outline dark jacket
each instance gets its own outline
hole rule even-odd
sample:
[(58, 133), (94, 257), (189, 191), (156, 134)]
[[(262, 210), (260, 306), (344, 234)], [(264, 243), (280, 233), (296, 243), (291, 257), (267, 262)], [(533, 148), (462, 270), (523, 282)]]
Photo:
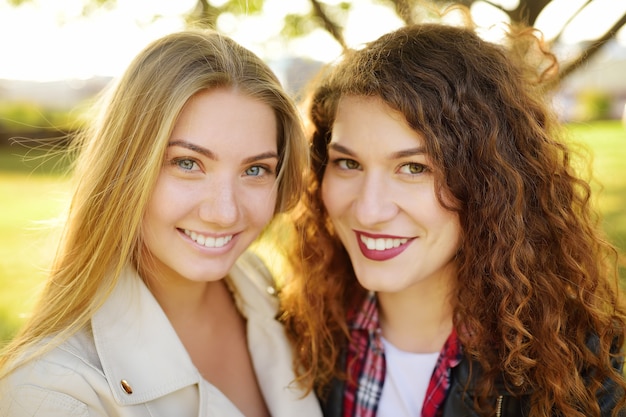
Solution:
[[(451, 372), (451, 384), (449, 392), (444, 403), (443, 417), (480, 417), (474, 410), (474, 400), (471, 389), (473, 385), (470, 379), (470, 361), (464, 358)], [(495, 417), (526, 417), (529, 413), (529, 395), (514, 396), (505, 389), (504, 384), (500, 384), (495, 387), (496, 391), (493, 398), (493, 404), (496, 411)], [(344, 381), (334, 379), (328, 388), (326, 397), (321, 402), (324, 417), (342, 417), (342, 410), (344, 387)], [(600, 406), (602, 417), (610, 417), (618, 399), (625, 394), (611, 380), (607, 380), (598, 394), (598, 402)], [(481, 365), (475, 362), (472, 366), (472, 380), (476, 379)], [(597, 338), (590, 338), (588, 345), (593, 351), (597, 351)], [(612, 365), (621, 372), (623, 361), (615, 359)], [(626, 417), (626, 410), (622, 410), (618, 415), (622, 417)], [(617, 346), (615, 352), (620, 351)]]

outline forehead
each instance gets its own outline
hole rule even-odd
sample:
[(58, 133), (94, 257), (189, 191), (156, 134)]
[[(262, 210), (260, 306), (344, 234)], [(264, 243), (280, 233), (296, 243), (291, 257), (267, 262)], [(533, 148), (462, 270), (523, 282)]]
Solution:
[(193, 96), (184, 106), (176, 121), (170, 136), (170, 141), (184, 141), (216, 152), (220, 151), (225, 152), (256, 153), (263, 152), (267, 149), (277, 149), (277, 130), (276, 121), (273, 110), (270, 106), (256, 99), (232, 89), (216, 89), (203, 91)]
[(393, 109), (381, 99), (377, 97), (355, 96), (345, 96), (339, 100), (331, 134), (330, 143), (339, 143), (345, 146), (363, 148), (371, 147), (384, 148), (412, 148), (424, 146), (424, 141), (421, 135), (410, 127), (403, 114)]

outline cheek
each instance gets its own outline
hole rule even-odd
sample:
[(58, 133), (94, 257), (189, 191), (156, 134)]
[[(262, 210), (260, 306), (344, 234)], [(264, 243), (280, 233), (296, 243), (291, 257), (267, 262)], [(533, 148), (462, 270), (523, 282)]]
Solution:
[(149, 201), (142, 219), (139, 231), (143, 247), (150, 252), (154, 252), (156, 248), (156, 242), (163, 241), (159, 237), (162, 235), (164, 222), (162, 213), (158, 209), (158, 205), (153, 204), (153, 200)]
[(157, 182), (147, 203), (146, 207), (146, 211), (144, 215), (144, 227), (147, 227), (146, 223), (152, 223), (156, 221), (161, 221), (175, 215), (175, 213), (181, 210), (180, 207), (186, 204), (185, 193), (181, 192), (181, 187), (174, 184), (162, 175)]
[(447, 246), (451, 256), (459, 250), (461, 243), (461, 238), (462, 232), (458, 215), (455, 213), (449, 213), (448, 211), (447, 215), (443, 215), (440, 219), (440, 225), (441, 234)]
[(335, 212), (333, 204), (333, 199), (329, 192), (329, 187), (324, 184), (322, 185), (321, 194), (321, 199), (325, 209), (328, 215), (331, 219), (335, 216)]
[(333, 180), (331, 176), (325, 174), (322, 181), (321, 188), (321, 195), (322, 201), (329, 215), (329, 216), (333, 217), (335, 215), (342, 203), (340, 196), (341, 196), (341, 193), (338, 193), (338, 183)]
[(241, 197), (240, 202), (245, 205), (246, 210), (253, 219), (256, 224), (263, 226), (270, 222), (273, 218), (277, 200), (277, 191), (275, 186), (270, 189), (262, 190), (254, 190), (242, 194)]
[(162, 204), (163, 201), (162, 190), (158, 185), (153, 191), (151, 196), (147, 203), (143, 217), (142, 223), (142, 227), (144, 231), (148, 231), (158, 223), (159, 219), (163, 218), (162, 210), (166, 205)]

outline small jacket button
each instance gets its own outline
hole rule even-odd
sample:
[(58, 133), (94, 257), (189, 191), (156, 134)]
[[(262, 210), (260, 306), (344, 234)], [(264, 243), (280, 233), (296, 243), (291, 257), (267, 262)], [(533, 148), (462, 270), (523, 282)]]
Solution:
[(120, 383), (123, 390), (129, 395), (133, 393), (132, 387), (130, 385), (126, 380), (121, 380)]

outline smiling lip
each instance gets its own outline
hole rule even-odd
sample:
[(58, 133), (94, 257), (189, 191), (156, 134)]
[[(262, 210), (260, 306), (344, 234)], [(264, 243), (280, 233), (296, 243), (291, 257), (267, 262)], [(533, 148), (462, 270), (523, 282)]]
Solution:
[(386, 235), (375, 235), (357, 231), (355, 231), (360, 250), (365, 257), (371, 260), (380, 261), (384, 261), (395, 257), (403, 252), (414, 238), (410, 238)]
[(216, 237), (203, 235), (194, 231), (191, 231), (187, 229), (179, 229), (187, 236), (196, 243), (207, 248), (215, 249), (219, 249), (224, 247), (228, 245), (231, 241), (235, 235), (234, 234), (224, 235)]

